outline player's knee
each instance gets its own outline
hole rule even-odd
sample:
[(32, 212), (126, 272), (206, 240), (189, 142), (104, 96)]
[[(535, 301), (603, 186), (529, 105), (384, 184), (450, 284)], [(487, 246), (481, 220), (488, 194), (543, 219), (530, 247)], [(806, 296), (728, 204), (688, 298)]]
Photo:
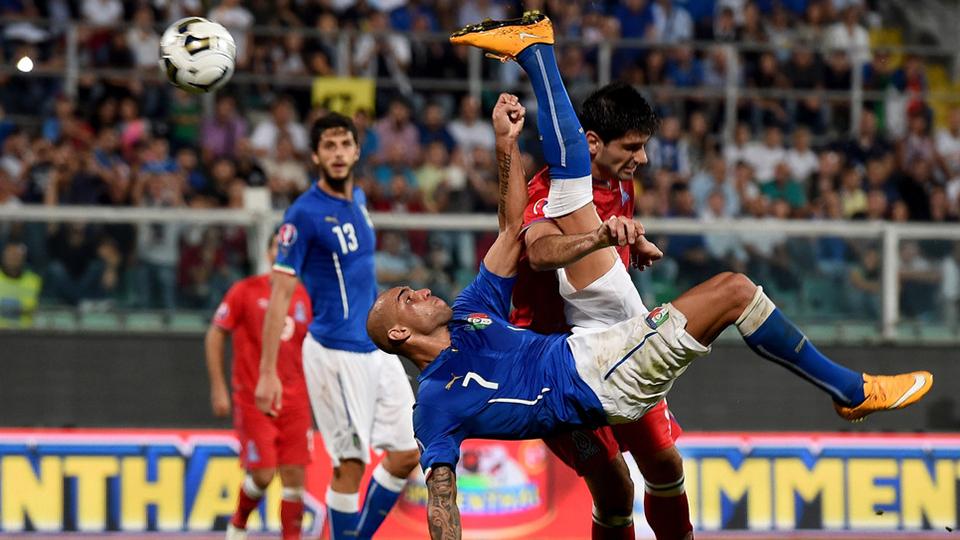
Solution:
[(636, 454), (636, 460), (638, 468), (646, 481), (656, 484), (663, 484), (675, 481), (683, 476), (683, 464), (682, 457), (674, 445), (670, 447), (650, 455)]
[(722, 290), (722, 297), (726, 299), (731, 304), (731, 308), (738, 314), (749, 305), (755, 294), (757, 286), (745, 275), (741, 273), (733, 273), (731, 272), (726, 275), (721, 284)]
[(253, 469), (249, 474), (256, 486), (262, 490), (267, 488), (272, 480), (276, 473), (276, 468), (259, 468), (257, 469)]

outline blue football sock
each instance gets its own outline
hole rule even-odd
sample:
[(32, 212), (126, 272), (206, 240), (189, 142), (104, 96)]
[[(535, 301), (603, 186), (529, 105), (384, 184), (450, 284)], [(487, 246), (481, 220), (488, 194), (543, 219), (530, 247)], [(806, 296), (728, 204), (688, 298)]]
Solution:
[(405, 485), (405, 479), (394, 477), (380, 464), (374, 471), (368, 487), (359, 519), (357, 536), (361, 539), (370, 539), (385, 519), (399, 498)]
[(564, 86), (555, 57), (553, 46), (546, 44), (534, 44), (521, 51), (516, 59), (527, 74), (533, 88), (538, 106), (537, 120), (545, 159), (550, 169), (550, 177), (555, 180), (587, 178), (591, 173), (590, 157), (588, 145), (577, 115)]
[(834, 362), (822, 354), (792, 322), (784, 316), (759, 287), (757, 293), (750, 305), (738, 319), (737, 326), (749, 347), (760, 356), (784, 366), (829, 394), (837, 402), (846, 406), (857, 406), (865, 400), (862, 374), (851, 370)]
[(359, 519), (359, 495), (355, 493), (351, 494), (336, 492), (328, 488), (326, 496), (326, 502), (328, 510), (329, 522), (330, 540), (355, 539), (357, 534), (356, 530)]

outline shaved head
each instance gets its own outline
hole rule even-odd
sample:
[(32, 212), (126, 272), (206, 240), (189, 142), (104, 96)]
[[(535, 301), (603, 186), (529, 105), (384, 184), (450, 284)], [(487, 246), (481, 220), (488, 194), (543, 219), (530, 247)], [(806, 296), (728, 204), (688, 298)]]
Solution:
[(414, 290), (409, 287), (394, 287), (380, 294), (374, 303), (368, 315), (366, 329), (370, 338), (381, 350), (393, 354), (424, 356), (422, 349), (426, 342), (436, 346), (436, 334), (446, 332), (446, 325), (452, 317), (452, 309), (440, 298), (432, 295), (429, 289)]

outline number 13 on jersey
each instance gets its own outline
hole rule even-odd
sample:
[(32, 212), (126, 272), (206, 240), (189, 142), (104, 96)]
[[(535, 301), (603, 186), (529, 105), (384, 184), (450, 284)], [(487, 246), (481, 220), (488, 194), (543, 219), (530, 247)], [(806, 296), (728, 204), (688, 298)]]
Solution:
[(351, 223), (345, 223), (342, 225), (338, 225), (331, 228), (332, 232), (336, 235), (339, 242), (342, 253), (347, 254), (355, 251), (359, 248), (359, 244), (354, 227)]

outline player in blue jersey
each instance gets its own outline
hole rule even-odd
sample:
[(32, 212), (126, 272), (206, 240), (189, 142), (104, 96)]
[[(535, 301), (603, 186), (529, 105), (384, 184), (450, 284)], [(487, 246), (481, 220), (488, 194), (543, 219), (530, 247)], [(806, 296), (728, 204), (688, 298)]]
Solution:
[[(260, 376), (255, 393), (258, 409), (270, 415), (281, 406), (281, 383), (276, 372), (277, 352), (290, 299), (298, 279), (304, 284), (314, 307), (314, 316), (303, 344), (303, 368), (314, 416), (335, 470), (326, 496), (332, 540), (344, 538), (371, 538), (398, 499), (407, 477), (417, 463), (419, 454), (413, 435), (412, 415), (413, 393), (398, 357), (378, 350), (366, 333), (365, 320), (377, 294), (374, 263), (375, 236), (363, 191), (354, 185), (353, 168), (360, 155), (356, 129), (350, 119), (338, 114), (330, 114), (315, 121), (311, 131), (313, 159), (320, 172), (319, 180), (289, 207), (278, 233), (279, 251), (273, 270), (272, 288), (264, 326)], [(372, 449), (386, 451), (386, 456), (374, 470), (361, 510), (359, 503), (359, 487)]]
[[(368, 333), (382, 350), (407, 356), (422, 370), (414, 421), (429, 493), (428, 518), (432, 538), (458, 538), (461, 531), (456, 501), (455, 473), (460, 443), (467, 438), (521, 439), (541, 438), (563, 429), (633, 421), (658, 404), (692, 360), (709, 352), (709, 344), (728, 326), (734, 325), (752, 350), (765, 358), (782, 364), (830, 395), (840, 416), (854, 421), (876, 411), (902, 408), (919, 400), (932, 386), (932, 375), (926, 371), (894, 376), (872, 376), (851, 371), (823, 356), (756, 285), (741, 274), (725, 273), (704, 282), (669, 303), (607, 327), (580, 328), (569, 334), (541, 335), (508, 324), (510, 299), (520, 250), (519, 236), (526, 193), (516, 142), (525, 111), (514, 96), (502, 95), (494, 111), (500, 181), (499, 236), (484, 258), (478, 277), (464, 290), (451, 307), (425, 290), (396, 287), (380, 294), (367, 320)], [(540, 14), (526, 14), (522, 19), (483, 22), (454, 36), (498, 55), (516, 59), (529, 76), (538, 102), (538, 127), (552, 183), (545, 213), (563, 228), (599, 220), (593, 208), (588, 145), (562, 83), (552, 49), (552, 32)], [(595, 274), (599, 282), (619, 263), (606, 247), (630, 243), (640, 265), (650, 264), (660, 253), (642, 238), (642, 225), (626, 219), (606, 221), (578, 240), (589, 246), (582, 269), (567, 276), (572, 284)], [(604, 320), (606, 307), (590, 301), (577, 304), (583, 316)], [(611, 302), (617, 302), (617, 289), (596, 290)], [(636, 160), (646, 162), (641, 146)], [(574, 288), (588, 290), (591, 281)]]

